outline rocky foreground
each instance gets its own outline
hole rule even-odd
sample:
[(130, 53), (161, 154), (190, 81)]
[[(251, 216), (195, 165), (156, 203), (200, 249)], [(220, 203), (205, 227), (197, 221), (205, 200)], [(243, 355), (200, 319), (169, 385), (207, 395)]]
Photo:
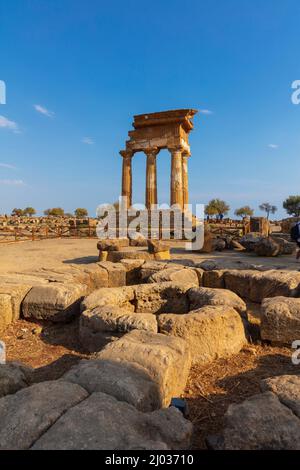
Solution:
[[(118, 250), (119, 262), (104, 261), (86, 264), (69, 264), (51, 269), (39, 269), (0, 275), (0, 323), (3, 331), (20, 317), (30, 321), (66, 324), (78, 316), (80, 345), (91, 355), (89, 360), (82, 360), (57, 380), (35, 382), (33, 371), (29, 368), (12, 362), (0, 367), (0, 419), (3, 424), (0, 439), (0, 449), (184, 449), (190, 446), (193, 433), (193, 425), (178, 409), (169, 406), (172, 398), (181, 396), (184, 392), (191, 367), (195, 364), (209, 367), (217, 359), (234, 357), (250, 342), (255, 340), (248, 302), (259, 305), (261, 316), (256, 328), (262, 341), (290, 346), (292, 342), (300, 338), (300, 273), (296, 271), (264, 270), (255, 265), (239, 263), (229, 268), (212, 262), (173, 261), (122, 257)], [(220, 436), (206, 436), (210, 448), (238, 449), (300, 449), (299, 376), (295, 374), (263, 381), (260, 394), (228, 408), (224, 430)]]

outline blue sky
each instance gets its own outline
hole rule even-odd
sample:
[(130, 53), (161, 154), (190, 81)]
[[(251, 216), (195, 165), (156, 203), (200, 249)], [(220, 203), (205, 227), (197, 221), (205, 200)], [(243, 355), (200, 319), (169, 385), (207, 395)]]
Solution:
[[(247, 204), (256, 209), (261, 202), (267, 201), (279, 206), (278, 217), (285, 216), (281, 201), (291, 194), (299, 194), (300, 154), (300, 107), (291, 103), (291, 83), (300, 78), (299, 29), (300, 5), (298, 0), (191, 0), (185, 3), (177, 0), (84, 0), (0, 0), (0, 80), (6, 81), (7, 103), (0, 108), (0, 213), (10, 212), (13, 207), (34, 206), (40, 213), (48, 207), (61, 206), (67, 211), (86, 206), (92, 216), (99, 203), (116, 201), (120, 192), (121, 158), (118, 152), (123, 148), (134, 114), (189, 107), (210, 112), (196, 115), (194, 131), (190, 135), (192, 155), (189, 161), (190, 198), (193, 203), (206, 203), (210, 198), (219, 197), (228, 201), (232, 209)], [(158, 155), (158, 188), (159, 202), (169, 202), (170, 156), (166, 150)], [(137, 154), (133, 162), (133, 192), (135, 202), (144, 202), (145, 172), (145, 156)]]

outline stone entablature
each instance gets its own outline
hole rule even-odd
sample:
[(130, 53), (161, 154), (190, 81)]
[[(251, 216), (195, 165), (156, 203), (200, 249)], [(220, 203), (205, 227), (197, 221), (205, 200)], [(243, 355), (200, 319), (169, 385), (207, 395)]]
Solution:
[(157, 204), (157, 180), (156, 159), (157, 155), (161, 149), (168, 149), (172, 154), (171, 167), (170, 200), (171, 205), (177, 204), (180, 208), (184, 209), (184, 205), (188, 203), (188, 175), (187, 162), (190, 155), (190, 148), (188, 140), (189, 133), (193, 128), (192, 118), (198, 111), (191, 109), (174, 110), (134, 116), (134, 120), (133, 124), (134, 130), (129, 131), (129, 140), (126, 141), (126, 149), (119, 152), (123, 158), (122, 183), (122, 196), (126, 198), (128, 208), (132, 205), (132, 170), (131, 165), (133, 155), (137, 152), (143, 151), (147, 156), (146, 185), (145, 204), (148, 210), (151, 206)]

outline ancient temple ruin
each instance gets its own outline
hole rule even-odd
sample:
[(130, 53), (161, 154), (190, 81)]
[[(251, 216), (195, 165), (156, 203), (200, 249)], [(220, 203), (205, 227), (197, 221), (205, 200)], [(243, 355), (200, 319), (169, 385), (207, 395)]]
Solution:
[(158, 203), (157, 196), (157, 181), (156, 158), (161, 149), (169, 149), (171, 156), (170, 205), (178, 205), (182, 210), (188, 202), (188, 158), (191, 154), (188, 139), (189, 133), (193, 128), (193, 124), (192, 120), (197, 111), (192, 109), (181, 109), (175, 110), (138, 115), (134, 116), (133, 130), (128, 132), (129, 138), (126, 142), (126, 149), (119, 152), (123, 158), (122, 183), (122, 196), (126, 198), (127, 207), (132, 206), (132, 158), (136, 152), (142, 151), (147, 155), (145, 205), (147, 209), (151, 209), (151, 206)]

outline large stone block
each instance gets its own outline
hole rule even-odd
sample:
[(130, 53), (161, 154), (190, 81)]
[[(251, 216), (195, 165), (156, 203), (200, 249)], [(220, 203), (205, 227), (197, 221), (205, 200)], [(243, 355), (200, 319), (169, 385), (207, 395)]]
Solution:
[(125, 402), (118, 401), (113, 397), (100, 392), (95, 392), (87, 399), (70, 409), (44, 434), (36, 441), (32, 448), (43, 450), (49, 449), (64, 450), (152, 450), (157, 449), (166, 450), (185, 449), (189, 447), (192, 431), (192, 424), (183, 418), (182, 414), (173, 407), (168, 409), (154, 411), (150, 413), (139, 412), (136, 408)]
[(136, 407), (138, 410), (146, 412), (156, 410), (160, 405), (160, 399), (158, 386), (151, 378), (148, 371), (137, 363), (117, 362), (106, 360), (83, 360), (77, 365), (76, 365), (62, 377), (63, 380), (78, 384), (90, 393), (97, 392), (102, 392), (115, 397), (118, 401), (124, 401)]
[(162, 406), (168, 406), (172, 397), (181, 395), (185, 387), (190, 367), (191, 359), (187, 343), (182, 339), (144, 331), (134, 330), (124, 336), (120, 339), (106, 346), (105, 349), (98, 354), (98, 358), (114, 361), (127, 362), (134, 362), (145, 368), (149, 373), (152, 379), (158, 384), (160, 396), (160, 401)]
[(168, 314), (162, 314), (158, 316), (158, 320), (159, 332), (184, 339), (187, 343), (190, 349), (193, 363), (207, 364), (219, 358), (225, 358), (238, 353), (246, 343), (245, 331), (241, 317), (232, 307), (222, 306), (207, 306), (184, 315)]
[(113, 263), (109, 261), (104, 261), (99, 263), (99, 266), (107, 271), (108, 277), (108, 287), (117, 287), (126, 286), (126, 270), (124, 266), (120, 263)]
[(142, 282), (147, 282), (148, 278), (161, 270), (165, 269), (169, 267), (169, 263), (167, 263), (164, 261), (145, 261), (142, 266), (140, 272), (140, 277)]
[(270, 257), (274, 257), (279, 255), (281, 250), (279, 245), (276, 241), (271, 238), (262, 238), (259, 242), (254, 245), (254, 249), (255, 253), (259, 256)]
[(271, 392), (266, 392), (261, 394), (255, 395), (242, 403), (230, 405), (225, 415), (225, 424), (223, 448), (227, 450), (300, 450), (300, 422), (298, 417), (286, 406), (281, 403), (276, 395)]
[(80, 312), (80, 303), (87, 290), (85, 286), (77, 284), (48, 283), (48, 285), (33, 287), (24, 299), (22, 306), (22, 313), (25, 318), (30, 318), (40, 320), (49, 320), (55, 322), (63, 322), (71, 319)]
[(50, 426), (54, 424), (61, 415), (69, 408), (80, 402), (88, 396), (88, 392), (78, 385), (69, 382), (57, 381), (49, 381), (33, 385), (19, 391), (13, 395), (8, 395), (0, 399), (0, 450), (17, 450), (30, 448), (36, 441)]
[(124, 267), (126, 271), (126, 285), (130, 285), (137, 284), (140, 280), (140, 273), (142, 265), (146, 262), (144, 260), (124, 259), (120, 261), (122, 262), (121, 263)]
[[(21, 305), (26, 295), (30, 290), (32, 286), (26, 284), (22, 284), (0, 283), (0, 297), (7, 295), (10, 297), (11, 311), (11, 321), (16, 321), (20, 317), (21, 309)], [(0, 309), (0, 323), (2, 314)]]
[(191, 288), (188, 292), (188, 296), (190, 303), (190, 310), (195, 310), (207, 305), (216, 306), (228, 306), (233, 308), (240, 313), (246, 312), (246, 305), (244, 301), (239, 297), (235, 293), (225, 289), (218, 289), (203, 287), (197, 288)]
[(300, 375), (283, 375), (281, 376), (273, 377), (265, 379), (260, 383), (262, 391), (270, 391), (274, 393), (278, 398), (282, 404), (283, 404), (293, 411), (294, 414), (300, 418)]
[(187, 292), (190, 288), (195, 286), (195, 284), (188, 283), (186, 284), (182, 283), (162, 282), (163, 283), (146, 284), (135, 286), (135, 298), (136, 312), (161, 313), (173, 312), (174, 313), (186, 313), (189, 308), (189, 302), (187, 296)]
[(226, 271), (224, 275), (225, 279), (225, 287), (234, 292), (241, 297), (254, 302), (260, 302), (265, 298), (279, 296), (294, 297), (298, 295), (300, 290), (300, 272), (294, 271), (282, 271), (272, 270), (263, 272), (251, 270), (235, 270), (231, 271)]
[(12, 303), (11, 296), (7, 294), (1, 294), (0, 292), (0, 331), (3, 331), (13, 320), (13, 316)]
[(197, 286), (199, 285), (199, 281), (197, 273), (194, 269), (182, 267), (178, 268), (177, 266), (173, 267), (171, 265), (167, 268), (159, 271), (155, 273), (148, 278), (148, 282), (153, 283), (169, 282), (184, 283), (189, 283), (193, 284)]
[(169, 245), (166, 243), (160, 240), (148, 239), (147, 241), (149, 254), (150, 253), (153, 254), (157, 253), (170, 251), (169, 250)]
[(127, 250), (129, 251), (108, 252), (108, 255), (107, 260), (114, 263), (121, 262), (122, 259), (133, 259), (146, 260), (150, 260), (154, 259), (154, 255), (151, 254), (146, 251), (142, 250), (131, 251)]
[(81, 310), (91, 310), (97, 307), (100, 307), (108, 305), (114, 305), (119, 307), (128, 311), (134, 311), (135, 309), (134, 305), (135, 293), (134, 286), (126, 286), (128, 287), (112, 288), (101, 288), (95, 291), (86, 297), (83, 301), (81, 305)]
[(101, 307), (97, 307), (92, 310), (85, 310), (81, 315), (79, 329), (79, 338), (84, 348), (90, 351), (99, 351), (105, 343), (125, 333), (135, 329), (148, 331), (157, 332), (157, 324), (156, 317), (150, 313), (142, 313), (138, 314), (134, 312), (127, 311), (117, 306), (111, 305)]
[(10, 362), (12, 363), (0, 364), (0, 397), (17, 392), (20, 389), (28, 386), (32, 378), (32, 369), (24, 365), (14, 362)]
[(223, 270), (211, 270), (209, 271), (204, 271), (203, 274), (202, 283), (204, 287), (217, 288), (225, 288), (225, 282), (224, 275), (225, 271)]
[(100, 239), (97, 243), (97, 247), (99, 251), (118, 251), (122, 248), (130, 246), (129, 245), (129, 239), (127, 238), (116, 238), (114, 239)]
[(265, 299), (262, 303), (261, 312), (261, 339), (273, 341), (272, 342), (285, 344), (290, 346), (294, 340), (300, 339), (300, 298), (274, 297)]

